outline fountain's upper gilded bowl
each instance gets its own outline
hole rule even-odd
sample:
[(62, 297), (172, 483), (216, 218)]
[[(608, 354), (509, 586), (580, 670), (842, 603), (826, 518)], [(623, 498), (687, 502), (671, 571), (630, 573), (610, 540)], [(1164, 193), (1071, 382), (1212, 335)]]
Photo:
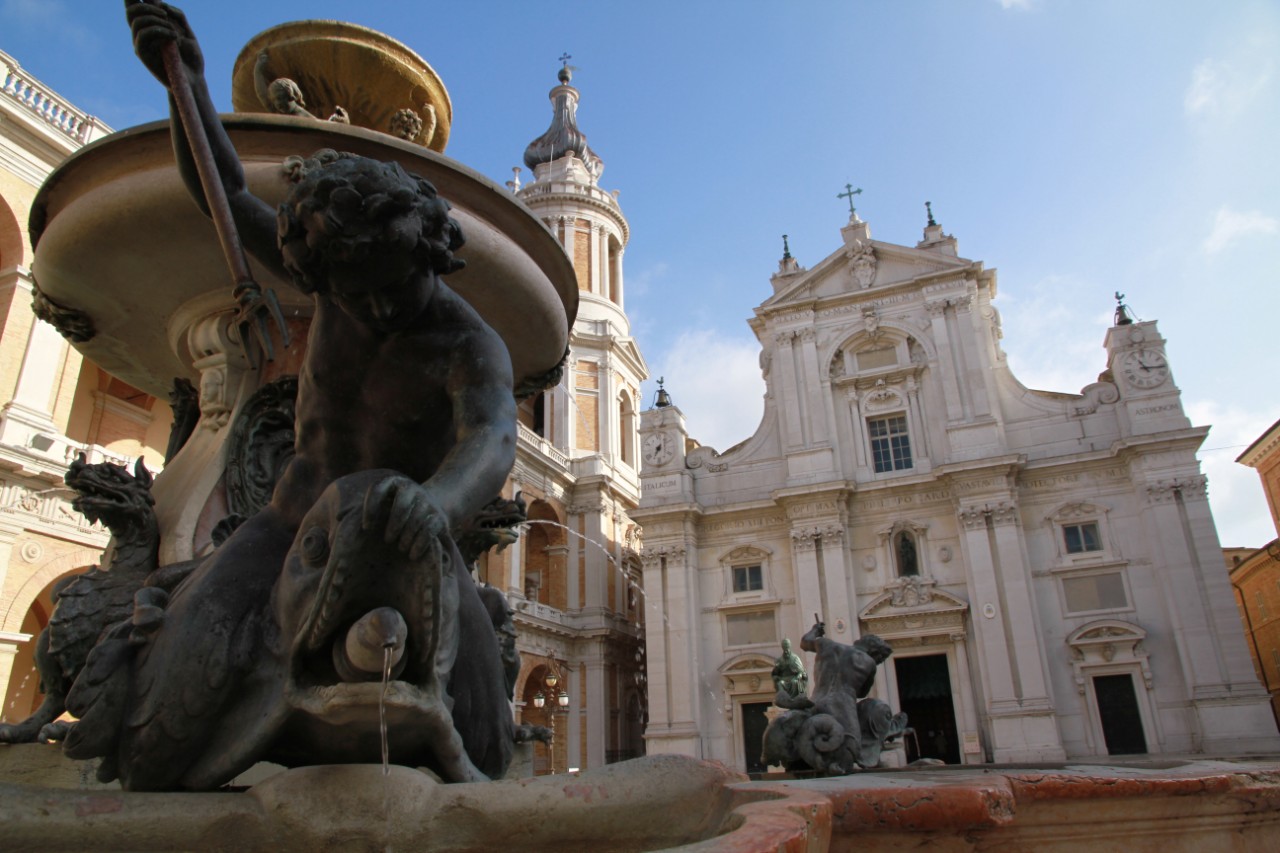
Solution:
[[(98, 333), (76, 348), (112, 374), (162, 399), (176, 377), (199, 378), (185, 340), (188, 329), (197, 321), (231, 305), (233, 284), (211, 223), (190, 199), (174, 164), (167, 121), (120, 131), (80, 150), (57, 169), (42, 187), (33, 206), (31, 232), (36, 247), (33, 271), (40, 289), (57, 304), (88, 313)], [(564, 353), (579, 300), (576, 279), (567, 255), (544, 225), (508, 191), (458, 163), (415, 144), (362, 128), (283, 115), (223, 115), (223, 121), (243, 162), (250, 190), (273, 206), (283, 200), (289, 187), (282, 164), (286, 157), (328, 148), (395, 162), (431, 181), (451, 205), (467, 241), (457, 254), (468, 266), (446, 279), (502, 337), (510, 350), (516, 381), (554, 369)], [(258, 283), (275, 288), (288, 317), (310, 314), (311, 299), (251, 260)]]
[(254, 68), (259, 52), (267, 51), (270, 75), (292, 79), (301, 89), (309, 111), (325, 119), (339, 107), (346, 109), (353, 125), (387, 132), (394, 113), (404, 108), (419, 112), (429, 103), (435, 111), (436, 127), (429, 139), (414, 139), (440, 153), (445, 150), (452, 122), (452, 105), (441, 78), (421, 56), (397, 40), (369, 28), (333, 20), (305, 20), (281, 24), (256, 35), (243, 47), (233, 67), (232, 100), (236, 112), (266, 112), (255, 91)]

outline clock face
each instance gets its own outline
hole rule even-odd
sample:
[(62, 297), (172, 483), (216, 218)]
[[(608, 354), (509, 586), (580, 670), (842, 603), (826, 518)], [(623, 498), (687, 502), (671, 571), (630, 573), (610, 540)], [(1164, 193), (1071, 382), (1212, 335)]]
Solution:
[(1138, 349), (1125, 355), (1122, 362), (1122, 368), (1125, 378), (1131, 386), (1141, 389), (1155, 388), (1165, 382), (1169, 376), (1169, 369), (1164, 356), (1154, 349)]
[(660, 465), (670, 460), (674, 454), (671, 438), (665, 433), (659, 432), (647, 436), (643, 443), (643, 458), (646, 463)]

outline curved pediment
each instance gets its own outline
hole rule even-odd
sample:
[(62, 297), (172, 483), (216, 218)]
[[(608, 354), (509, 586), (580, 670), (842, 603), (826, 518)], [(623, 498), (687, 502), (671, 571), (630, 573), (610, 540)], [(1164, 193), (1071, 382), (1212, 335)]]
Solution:
[(1113, 644), (1136, 643), (1145, 639), (1148, 633), (1139, 626), (1120, 620), (1097, 620), (1080, 627), (1070, 634), (1066, 641), (1069, 646), (1079, 647), (1104, 644)]
[(722, 675), (732, 675), (742, 673), (756, 673), (762, 670), (771, 672), (776, 660), (754, 653), (747, 653), (733, 657), (718, 668), (718, 673)]

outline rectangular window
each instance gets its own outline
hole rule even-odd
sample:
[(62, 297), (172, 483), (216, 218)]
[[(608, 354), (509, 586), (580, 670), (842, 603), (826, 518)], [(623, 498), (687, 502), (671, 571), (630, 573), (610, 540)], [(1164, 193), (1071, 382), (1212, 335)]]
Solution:
[(1094, 522), (1064, 525), (1063, 530), (1066, 549), (1067, 553), (1072, 554), (1082, 553), (1102, 550), (1098, 524)]
[(913, 467), (910, 443), (905, 415), (893, 415), (867, 419), (874, 470), (878, 473), (909, 469)]
[(863, 351), (856, 354), (857, 367), (861, 371), (897, 365), (897, 358), (895, 349), (891, 347)]
[(1068, 613), (1121, 609), (1127, 607), (1128, 603), (1122, 576), (1115, 572), (1072, 578), (1065, 578), (1062, 583)]
[(727, 646), (739, 646), (778, 642), (774, 611), (759, 611), (755, 612), (730, 614), (726, 616), (727, 638)]
[(762, 565), (752, 565), (733, 567), (733, 592), (737, 593), (763, 590)]

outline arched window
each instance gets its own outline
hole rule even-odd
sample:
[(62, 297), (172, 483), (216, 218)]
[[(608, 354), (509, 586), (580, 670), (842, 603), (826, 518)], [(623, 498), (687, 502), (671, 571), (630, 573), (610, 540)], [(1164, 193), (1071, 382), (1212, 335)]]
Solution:
[(623, 463), (634, 468), (636, 464), (635, 453), (635, 433), (636, 429), (634, 405), (628, 392), (623, 390), (619, 398), (619, 418), (620, 456)]
[(916, 541), (913, 535), (905, 529), (895, 535), (893, 541), (894, 557), (898, 576), (902, 577), (919, 575), (919, 566)]
[(549, 392), (544, 391), (536, 395), (532, 404), (532, 409), (533, 431), (540, 437), (547, 438), (546, 423), (546, 397)]

